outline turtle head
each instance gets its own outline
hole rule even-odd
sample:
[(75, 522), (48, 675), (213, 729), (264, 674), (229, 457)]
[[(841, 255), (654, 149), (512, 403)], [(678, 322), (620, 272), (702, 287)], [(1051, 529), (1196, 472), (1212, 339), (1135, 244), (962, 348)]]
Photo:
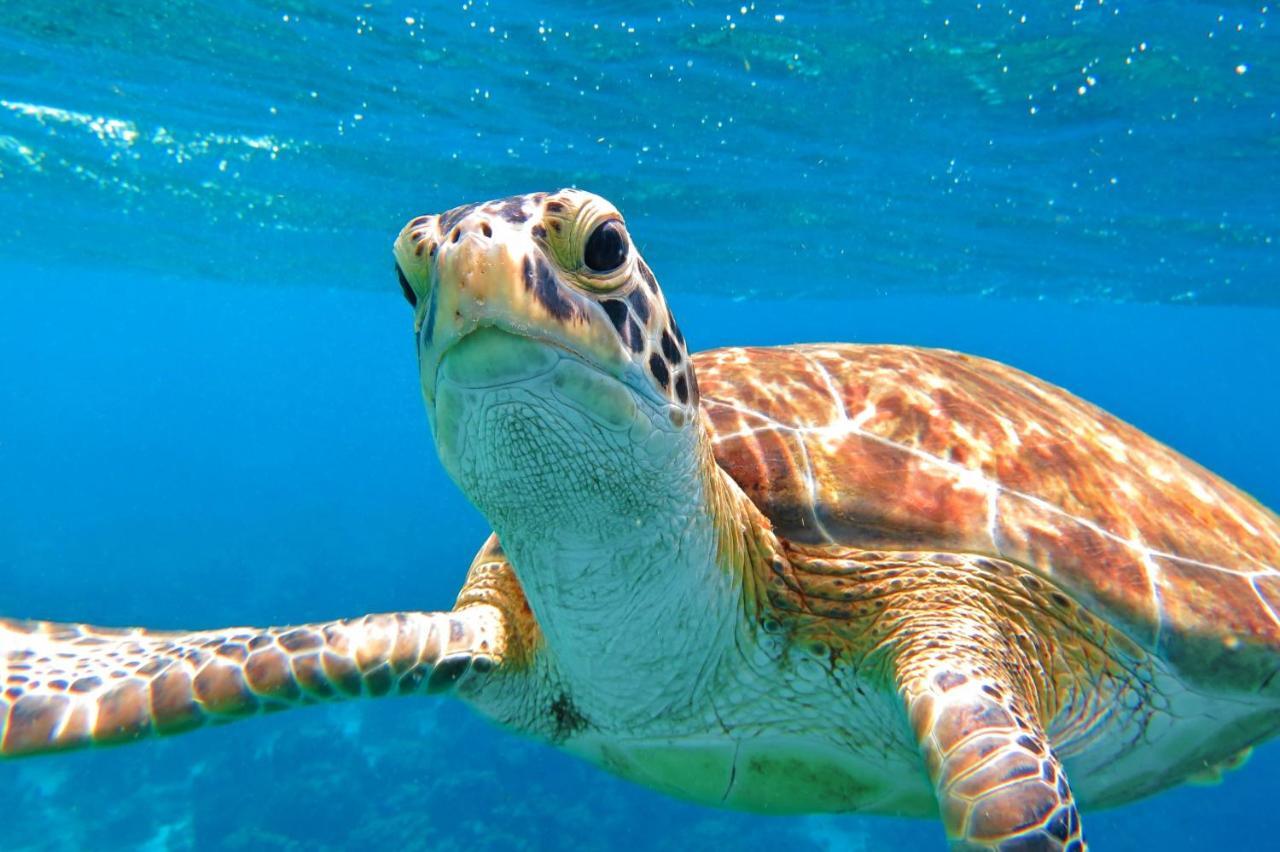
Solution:
[(684, 343), (653, 274), (639, 254), (618, 211), (600, 196), (569, 189), (468, 205), (408, 222), (393, 246), (400, 287), (413, 309), (422, 389), (438, 451), (445, 468), (510, 546), (509, 535), (523, 529), (568, 534), (575, 527), (600, 531), (609, 520), (639, 524), (669, 492), (654, 481), (688, 476), (692, 445), (701, 439), (697, 386)]

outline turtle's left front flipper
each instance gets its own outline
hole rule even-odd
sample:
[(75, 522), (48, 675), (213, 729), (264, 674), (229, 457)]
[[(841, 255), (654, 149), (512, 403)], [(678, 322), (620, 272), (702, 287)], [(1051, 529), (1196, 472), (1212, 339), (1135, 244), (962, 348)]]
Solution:
[(321, 701), (398, 694), (445, 692), (489, 673), (504, 662), (510, 639), (502, 611), (495, 606), (470, 605), (449, 613), (410, 612), (370, 615), (355, 619), (283, 628), (238, 628), (190, 633), (103, 629), (80, 625), (0, 619), (0, 757), (34, 754), (98, 744), (121, 743)]
[[(1041, 850), (1045, 852), (1082, 852), (1085, 848), (1078, 811), (1062, 765), (1053, 749), (1020, 674), (994, 655), (980, 656), (985, 636), (964, 615), (949, 624), (951, 613), (940, 613), (935, 629), (928, 629), (903, 648), (896, 665), (899, 689), (937, 794), (942, 817), (954, 848), (966, 850)], [(989, 649), (1004, 650), (1001, 644), (992, 643)]]
[(889, 635), (894, 679), (936, 791), (941, 814), (954, 848), (1030, 852), (1083, 852), (1085, 844), (1077, 807), (1064, 770), (1046, 730), (1053, 700), (1049, 666), (1065, 669), (1071, 664), (1055, 659), (1072, 641), (1054, 641), (1062, 626), (1042, 600), (1044, 584), (1016, 565), (970, 555), (915, 553), (899, 555), (911, 571), (889, 613), (893, 625)]
[(808, 628), (821, 643), (841, 642), (839, 624), (851, 628), (846, 647), (870, 671), (884, 669), (890, 686), (898, 693), (933, 784), (952, 848), (967, 850), (1083, 852), (1085, 846), (1078, 811), (1064, 769), (1046, 732), (1058, 703), (1050, 670), (1073, 672), (1088, 683), (1085, 646), (1094, 650), (1087, 616), (1077, 613), (1075, 622), (1053, 609), (1051, 588), (1024, 568), (1001, 560), (971, 554), (918, 551), (867, 551), (793, 547), (788, 554), (791, 570), (779, 572), (769, 599), (779, 609), (821, 616)]

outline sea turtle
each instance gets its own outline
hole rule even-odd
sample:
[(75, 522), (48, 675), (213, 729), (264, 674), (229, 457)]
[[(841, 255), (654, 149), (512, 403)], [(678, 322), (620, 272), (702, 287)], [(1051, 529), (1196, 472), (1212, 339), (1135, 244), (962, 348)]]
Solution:
[(12, 620), (0, 624), (0, 753), (22, 755), (171, 733), (276, 709), (345, 697), (452, 692), (504, 726), (550, 742), (629, 779), (696, 802), (763, 812), (940, 813), (958, 848), (1084, 849), (1076, 802), (1112, 806), (1228, 766), (1280, 726), (1280, 520), (1248, 496), (1140, 432), (1066, 392), (999, 363), (944, 350), (830, 343), (689, 353), (657, 282), (610, 202), (572, 188), (473, 204), (409, 221), (394, 245), (398, 282), (414, 313), (421, 386), (442, 465), (493, 526), (450, 613), (402, 612), (297, 627), (168, 633)]

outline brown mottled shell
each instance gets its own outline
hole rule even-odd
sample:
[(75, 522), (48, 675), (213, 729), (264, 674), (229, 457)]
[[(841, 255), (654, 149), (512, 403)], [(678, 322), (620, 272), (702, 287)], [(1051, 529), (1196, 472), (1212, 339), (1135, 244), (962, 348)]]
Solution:
[(996, 362), (943, 350), (838, 344), (713, 350), (694, 355), (703, 408), (713, 425), (716, 459), (772, 521), (779, 536), (796, 542), (887, 549), (929, 548), (997, 555), (1029, 568), (1195, 680), (1244, 690), (1267, 687), (1280, 666), (1280, 519), (1246, 494), (1155, 440), (1067, 392)]

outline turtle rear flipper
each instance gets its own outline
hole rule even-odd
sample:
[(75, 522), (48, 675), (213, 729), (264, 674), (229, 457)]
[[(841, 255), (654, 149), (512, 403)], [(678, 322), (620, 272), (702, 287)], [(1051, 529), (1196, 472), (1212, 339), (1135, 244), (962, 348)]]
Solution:
[(267, 712), (336, 699), (447, 691), (491, 671), (502, 662), (507, 644), (502, 612), (493, 606), (473, 605), (449, 613), (400, 612), (294, 627), (229, 629), (189, 633), (118, 630), (49, 622), (0, 620), (0, 756), (28, 755), (93, 745), (129, 742), (152, 735), (170, 734)]

